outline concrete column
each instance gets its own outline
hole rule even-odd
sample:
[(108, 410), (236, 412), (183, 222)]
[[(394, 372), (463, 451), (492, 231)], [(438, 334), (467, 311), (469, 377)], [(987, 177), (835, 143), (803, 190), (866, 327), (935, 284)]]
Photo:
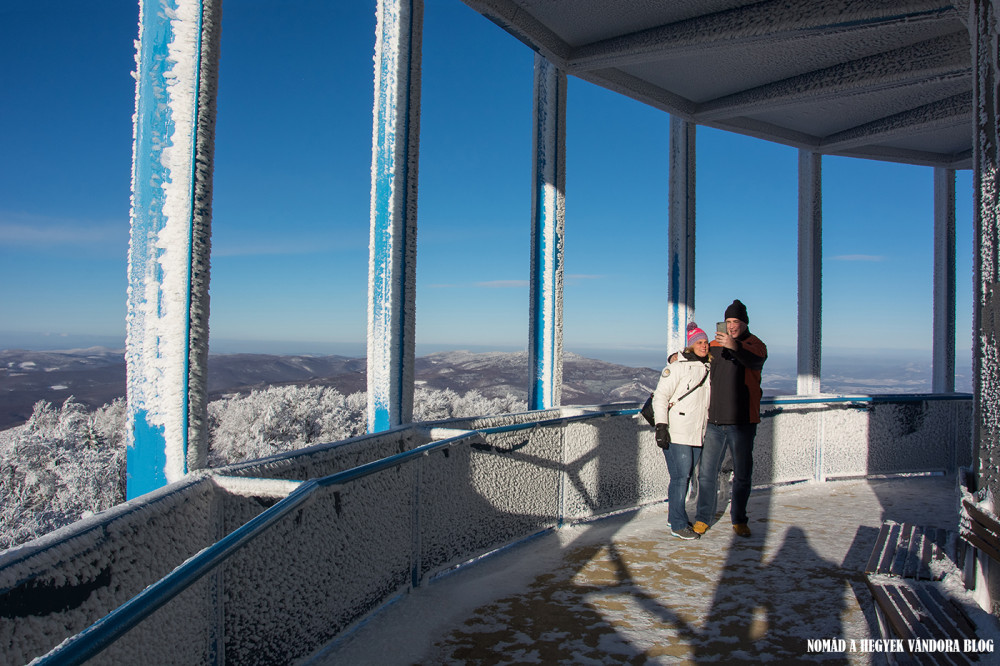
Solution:
[(971, 0), (969, 25), (974, 69), (973, 83), (974, 131), (973, 153), (974, 195), (974, 233), (973, 364), (974, 418), (974, 453), (980, 485), (987, 486), (996, 497), (1000, 491), (1000, 357), (997, 332), (1000, 325), (1000, 291), (998, 264), (1000, 209), (1000, 165), (998, 119), (998, 86), (1000, 82), (1000, 65), (997, 52), (998, 20), (995, 3), (990, 0)]
[(368, 432), (383, 431), (412, 420), (414, 347), (417, 208), (421, 49), (423, 0), (379, 0), (377, 10), (377, 40), (375, 56), (375, 109), (373, 129), (367, 357), (368, 393)]
[(813, 395), (821, 393), (822, 281), (822, 193), (821, 154), (800, 149), (798, 167), (799, 189), (798, 252), (798, 336), (797, 359), (797, 395)]
[(955, 381), (956, 254), (955, 239), (955, 170), (935, 167), (934, 174), (934, 252), (932, 389), (934, 393), (954, 393)]
[(136, 111), (134, 122), (133, 172), (126, 325), (126, 350), (128, 437), (127, 496), (132, 498), (182, 478), (189, 470), (204, 467), (207, 450), (206, 383), (208, 336), (212, 179), (221, 10), (221, 0), (141, 0), (137, 48)]
[(534, 160), (532, 184), (531, 251), (529, 334), (529, 360), (532, 376), (529, 409), (545, 409), (561, 405), (563, 308), (563, 267), (565, 207), (565, 160), (566, 74), (536, 53), (534, 63), (534, 100), (533, 133)]
[[(671, 115), (670, 124), (669, 170), (668, 249), (669, 257), (668, 292), (667, 353), (671, 354), (684, 348), (686, 343), (686, 326), (694, 317), (695, 300), (696, 154), (696, 125)], [(702, 327), (713, 338), (714, 328), (712, 322), (702, 321)]]

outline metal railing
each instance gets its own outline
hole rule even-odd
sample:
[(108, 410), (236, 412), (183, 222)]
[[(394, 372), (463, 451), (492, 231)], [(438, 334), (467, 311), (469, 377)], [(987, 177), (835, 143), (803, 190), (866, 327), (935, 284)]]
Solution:
[[(94, 657), (169, 601), (229, 559), (248, 543), (307, 501), (319, 489), (337, 487), (428, 455), (432, 452), (450, 447), (470, 440), (470, 436), (506, 433), (545, 427), (560, 426), (573, 422), (624, 415), (635, 415), (639, 409), (627, 408), (468, 431), (423, 445), (408, 451), (318, 479), (303, 481), (286, 497), (213, 545), (202, 550), (161, 579), (83, 631), (70, 638), (35, 663), (42, 664), (80, 664)], [(418, 574), (413, 571), (414, 586), (418, 584)]]
[[(287, 496), (238, 527), (229, 534), (192, 556), (166, 575), (96, 622), (37, 660), (38, 664), (78, 664), (94, 657), (152, 615), (156, 611), (227, 561), (298, 508), (310, 501), (321, 490), (336, 490), (364, 478), (428, 457), (432, 453), (465, 444), (471, 447), (488, 436), (540, 429), (563, 428), (570, 424), (637, 414), (638, 408), (632, 405), (623, 408), (612, 406), (578, 409), (582, 413), (498, 426), (467, 429), (455, 426), (471, 420), (455, 419), (434, 424), (414, 424), (411, 428), (431, 438), (444, 437), (409, 450), (340, 472), (314, 479), (291, 482), (296, 486)], [(793, 410), (811, 405), (841, 405), (849, 410), (853, 405), (865, 410), (883, 404), (902, 404), (946, 401), (959, 402), (971, 401), (971, 395), (949, 394), (945, 395), (770, 397), (762, 400), (762, 407), (773, 406), (778, 412), (786, 406)], [(418, 587), (423, 579), (416, 561), (411, 561), (410, 579), (412, 587)], [(558, 527), (563, 518), (561, 506), (559, 520), (553, 527)], [(822, 458), (822, 445), (816, 459)], [(520, 416), (530, 418), (530, 413)]]

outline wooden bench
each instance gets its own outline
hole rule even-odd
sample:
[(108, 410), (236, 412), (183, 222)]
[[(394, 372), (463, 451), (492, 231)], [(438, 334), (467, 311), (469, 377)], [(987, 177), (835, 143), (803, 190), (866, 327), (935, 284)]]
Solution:
[[(959, 535), (966, 543), (977, 551), (982, 552), (996, 562), (1000, 564), (1000, 521), (980, 509), (966, 498), (962, 500), (963, 518), (960, 528)], [(974, 587), (974, 581), (969, 581), (967, 576), (966, 584), (967, 588)]]
[[(962, 608), (942, 595), (933, 584), (923, 581), (868, 576), (866, 581), (876, 603), (876, 614), (882, 635), (887, 638), (892, 637), (904, 640), (904, 648), (909, 649), (909, 641), (923, 639), (939, 641), (956, 641), (958, 646), (964, 647), (966, 640), (976, 640), (976, 628)], [(918, 663), (941, 664), (970, 664), (978, 660), (978, 654), (959, 651), (932, 651), (928, 652), (910, 652), (909, 656)]]
[[(882, 526), (865, 570), (867, 585), (873, 596), (879, 629), (884, 638), (902, 639), (909, 652), (909, 640), (957, 641), (958, 646), (964, 646), (964, 641), (976, 639), (976, 627), (961, 606), (942, 595), (935, 584), (949, 569), (954, 570), (954, 563), (946, 556), (952, 532), (887, 521)], [(978, 659), (978, 654), (958, 651), (917, 651), (906, 654), (909, 660), (917, 663), (940, 664), (969, 664)]]
[(871, 555), (865, 570), (865, 574), (879, 574), (904, 578), (931, 580), (940, 580), (944, 571), (943, 565), (947, 559), (946, 550), (950, 534), (947, 530), (921, 527), (908, 524), (886, 521), (882, 525)]

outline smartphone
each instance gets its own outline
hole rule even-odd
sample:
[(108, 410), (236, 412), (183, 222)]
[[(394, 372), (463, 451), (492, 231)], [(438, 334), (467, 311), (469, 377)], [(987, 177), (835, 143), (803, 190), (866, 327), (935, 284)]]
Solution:
[(726, 324), (726, 322), (717, 322), (716, 326), (718, 334), (719, 333), (727, 334), (728, 332)]

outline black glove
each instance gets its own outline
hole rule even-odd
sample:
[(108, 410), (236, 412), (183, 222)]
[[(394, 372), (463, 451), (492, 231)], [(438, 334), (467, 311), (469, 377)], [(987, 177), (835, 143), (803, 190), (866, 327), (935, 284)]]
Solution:
[(658, 446), (664, 450), (668, 449), (671, 441), (667, 424), (659, 423), (655, 427), (655, 439)]

